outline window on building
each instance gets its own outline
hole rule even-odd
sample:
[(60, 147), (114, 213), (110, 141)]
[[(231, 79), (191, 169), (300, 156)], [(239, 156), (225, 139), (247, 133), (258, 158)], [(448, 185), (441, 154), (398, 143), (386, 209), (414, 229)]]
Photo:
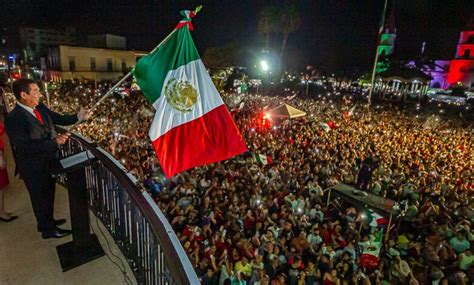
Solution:
[(75, 61), (75, 57), (69, 57), (69, 70), (71, 71), (75, 71), (76, 69)]
[(122, 71), (126, 71), (127, 70), (127, 66), (126, 61), (127, 60), (123, 59), (121, 61), (121, 67)]
[(92, 57), (90, 59), (90, 67), (91, 71), (96, 71), (96, 58)]
[(468, 49), (467, 48), (464, 52), (463, 58), (467, 59), (470, 58), (470, 50)]
[(107, 58), (107, 71), (113, 71), (112, 59), (111, 58)]

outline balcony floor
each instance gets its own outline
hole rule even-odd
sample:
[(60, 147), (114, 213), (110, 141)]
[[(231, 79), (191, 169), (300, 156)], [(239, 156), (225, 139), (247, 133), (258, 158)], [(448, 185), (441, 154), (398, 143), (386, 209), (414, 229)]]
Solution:
[[(6, 211), (18, 216), (17, 220), (7, 223), (0, 221), (0, 284), (4, 285), (17, 284), (131, 284), (126, 280), (122, 271), (105, 256), (65, 272), (62, 271), (56, 251), (56, 246), (71, 241), (71, 236), (60, 239), (54, 239), (42, 240), (40, 233), (36, 232), (36, 224), (28, 194), (23, 182), (17, 177), (13, 177), (14, 169), (14, 163), (8, 141), (5, 137), (5, 155), (8, 166), (10, 184), (5, 191), (5, 205)], [(137, 283), (125, 259), (105, 228), (96, 220), (95, 216), (90, 214), (91, 222), (93, 232), (97, 235), (102, 246), (107, 255), (124, 269), (133, 284)], [(70, 229), (70, 222), (67, 190), (57, 184), (55, 211), (55, 218), (67, 218), (67, 223), (61, 227)], [(111, 251), (120, 258), (112, 256)], [(106, 242), (110, 244), (110, 250)], [(98, 228), (102, 228), (102, 233)]]

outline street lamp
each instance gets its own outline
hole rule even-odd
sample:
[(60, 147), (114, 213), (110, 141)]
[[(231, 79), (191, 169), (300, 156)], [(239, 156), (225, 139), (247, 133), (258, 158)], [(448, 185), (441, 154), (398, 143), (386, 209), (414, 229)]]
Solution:
[(262, 60), (261, 62), (260, 60), (260, 66), (262, 70), (262, 71), (267, 72), (269, 70), (269, 66), (267, 61), (266, 60)]
[[(260, 63), (260, 71), (261, 69), (262, 73), (267, 74), (269, 72), (270, 68), (270, 67), (267, 60), (261, 60)], [(259, 85), (262, 85), (262, 90), (263, 88), (263, 82), (257, 85), (257, 93), (258, 95), (258, 91)]]

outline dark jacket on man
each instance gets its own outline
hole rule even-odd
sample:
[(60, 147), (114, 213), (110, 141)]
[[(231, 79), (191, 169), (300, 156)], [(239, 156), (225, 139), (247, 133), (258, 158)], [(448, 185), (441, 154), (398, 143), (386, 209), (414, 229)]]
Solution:
[(59, 146), (55, 140), (56, 132), (53, 125), (71, 125), (78, 121), (77, 115), (62, 115), (49, 110), (44, 104), (40, 103), (36, 108), (41, 115), (44, 123), (43, 125), (36, 117), (21, 106), (17, 105), (8, 115), (5, 120), (6, 131), (13, 147), (17, 169), (29, 192), (33, 207), (34, 212), (38, 223), (38, 230), (43, 232), (54, 229), (54, 220), (53, 216), (54, 208), (55, 181), (50, 174), (50, 163), (59, 157)]

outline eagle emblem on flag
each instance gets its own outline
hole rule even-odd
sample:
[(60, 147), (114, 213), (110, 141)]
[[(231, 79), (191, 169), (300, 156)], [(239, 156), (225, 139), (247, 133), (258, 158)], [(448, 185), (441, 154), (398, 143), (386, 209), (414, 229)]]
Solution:
[(198, 96), (198, 92), (196, 88), (189, 81), (181, 80), (177, 80), (176, 78), (172, 78), (166, 83), (165, 90), (165, 94), (167, 101), (172, 107), (181, 112), (185, 113), (190, 112), (193, 108), (197, 100)]

